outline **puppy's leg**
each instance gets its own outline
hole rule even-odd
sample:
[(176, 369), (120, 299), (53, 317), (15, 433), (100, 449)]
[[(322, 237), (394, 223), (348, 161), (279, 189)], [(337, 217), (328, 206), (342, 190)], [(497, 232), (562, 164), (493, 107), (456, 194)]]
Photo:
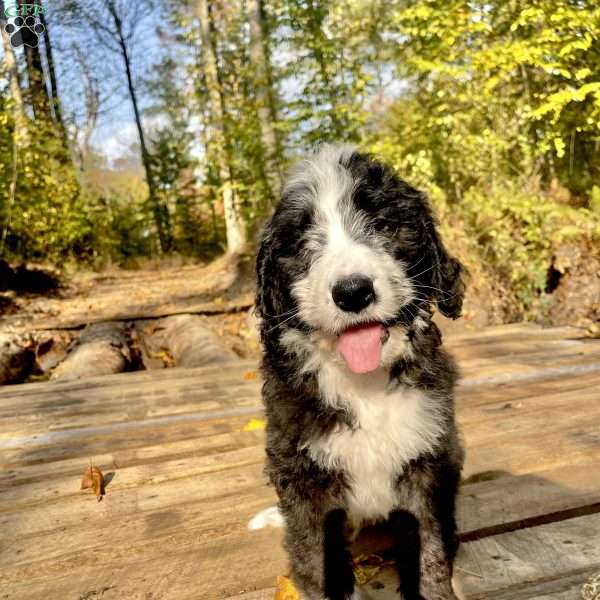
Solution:
[(421, 523), (422, 539), (421, 574), (423, 595), (429, 600), (456, 599), (451, 583), (454, 561), (458, 547), (458, 540), (455, 513), (456, 500), (460, 479), (460, 467), (448, 463), (441, 467), (432, 486), (424, 494), (423, 501), (418, 504), (421, 508), (419, 519)]
[(398, 590), (402, 600), (422, 600), (420, 593), (421, 574), (420, 570), (421, 540), (419, 523), (416, 517), (408, 512), (399, 510), (391, 513), (388, 520), (388, 527), (394, 538), (394, 558), (400, 581)]
[(344, 531), (346, 515), (342, 509), (336, 509), (322, 516), (313, 512), (314, 507), (299, 503), (285, 511), (286, 534), (285, 539), (285, 546), (290, 558), (290, 566), (292, 578), (301, 592), (303, 600), (357, 600), (361, 597), (354, 593), (354, 577), (350, 555), (347, 549)]
[(454, 559), (458, 545), (457, 541), (455, 515), (455, 502), (459, 479), (459, 470), (451, 465), (444, 465), (430, 484), (414, 491), (411, 500), (410, 513), (399, 511), (390, 518), (398, 535), (396, 558), (401, 581), (400, 590), (402, 597), (408, 600), (456, 600), (451, 581)]

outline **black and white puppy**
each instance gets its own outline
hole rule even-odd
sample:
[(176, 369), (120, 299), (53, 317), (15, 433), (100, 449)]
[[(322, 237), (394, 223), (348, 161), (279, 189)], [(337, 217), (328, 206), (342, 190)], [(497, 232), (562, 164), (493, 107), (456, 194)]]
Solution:
[(293, 579), (305, 600), (342, 600), (359, 598), (346, 541), (349, 530), (382, 520), (395, 537), (394, 557), (400, 574), (399, 595), (405, 599), (445, 600), (455, 598), (451, 585), (452, 565), (457, 546), (454, 511), (463, 457), (454, 417), (453, 394), (457, 373), (453, 360), (441, 347), (441, 334), (431, 319), (435, 304), (448, 318), (460, 315), (464, 288), (459, 263), (445, 252), (427, 198), (374, 158), (345, 147), (326, 146), (295, 169), (283, 191), (282, 198), (263, 235), (257, 260), (257, 308), (261, 319), (263, 389), (267, 418), (267, 472), (277, 491), (286, 531), (285, 543)]

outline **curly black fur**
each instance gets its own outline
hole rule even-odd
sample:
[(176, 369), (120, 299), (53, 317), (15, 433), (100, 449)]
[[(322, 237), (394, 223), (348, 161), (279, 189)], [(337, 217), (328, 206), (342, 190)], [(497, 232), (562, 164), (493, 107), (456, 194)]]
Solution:
[[(368, 226), (359, 242), (366, 244), (376, 235), (388, 254), (401, 261), (419, 293), (384, 326), (406, 331), (407, 347), (388, 370), (389, 388), (394, 391), (389, 402), (402, 402), (402, 394), (417, 390), (435, 409), (441, 433), (426, 451), (400, 466), (394, 474), (395, 506), (391, 512), (382, 515), (397, 538), (395, 556), (400, 576), (399, 595), (405, 599), (445, 600), (455, 598), (450, 581), (457, 546), (454, 510), (463, 457), (454, 418), (453, 391), (458, 374), (452, 359), (441, 347), (441, 334), (430, 318), (436, 305), (445, 316), (459, 317), (464, 289), (460, 264), (446, 252), (436, 228), (427, 198), (398, 177), (391, 169), (362, 152), (330, 152), (318, 161), (336, 159), (335, 169), (344, 169), (354, 182), (349, 199), (351, 212), (367, 219)], [(257, 310), (261, 319), (261, 337), (264, 349), (262, 368), (264, 378), (263, 395), (267, 417), (267, 473), (277, 492), (286, 525), (285, 545), (290, 557), (292, 578), (308, 600), (343, 600), (353, 597), (354, 580), (344, 535), (353, 516), (349, 511), (348, 493), (353, 483), (351, 473), (319, 463), (311, 453), (311, 444), (342, 432), (361, 430), (361, 421), (341, 396), (338, 405), (325, 400), (320, 384), (319, 369), (308, 369), (306, 352), (286, 342), (286, 333), (295, 332), (299, 340), (312, 340), (321, 333), (297, 315), (298, 301), (293, 295), (292, 285), (310, 271), (316, 253), (306, 245), (318, 224), (319, 184), (301, 171), (284, 190), (283, 196), (263, 235), (257, 259)]]

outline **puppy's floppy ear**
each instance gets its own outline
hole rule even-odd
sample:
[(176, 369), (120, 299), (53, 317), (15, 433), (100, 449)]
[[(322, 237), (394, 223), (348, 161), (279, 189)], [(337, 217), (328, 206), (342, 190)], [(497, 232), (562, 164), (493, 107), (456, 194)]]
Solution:
[(261, 237), (260, 244), (256, 262), (256, 270), (257, 280), (255, 304), (256, 310), (259, 316), (264, 320), (274, 315), (278, 315), (284, 312), (283, 306), (284, 302), (281, 286), (278, 275), (279, 275), (275, 259), (275, 255), (277, 242), (275, 236), (273, 220), (271, 220), (266, 224)]
[(464, 268), (458, 260), (448, 254), (432, 220), (427, 225), (430, 240), (432, 247), (434, 265), (432, 276), (432, 285), (436, 288), (435, 292), (437, 305), (441, 313), (445, 316), (454, 319), (458, 318), (461, 314), (465, 288), (463, 278)]
[(272, 314), (266, 304), (270, 304), (267, 298), (267, 291), (265, 288), (265, 282), (268, 277), (268, 273), (272, 259), (272, 239), (271, 222), (268, 221), (261, 235), (259, 245), (256, 262), (256, 286), (255, 309), (260, 317), (264, 317), (265, 314)]

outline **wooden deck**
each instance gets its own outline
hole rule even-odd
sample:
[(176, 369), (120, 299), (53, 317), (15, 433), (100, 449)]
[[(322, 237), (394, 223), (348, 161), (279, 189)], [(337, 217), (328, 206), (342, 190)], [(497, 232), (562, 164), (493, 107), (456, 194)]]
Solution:
[[(243, 429), (251, 418), (260, 417), (259, 382), (253, 363), (235, 363), (224, 367), (133, 373), (68, 383), (34, 384), (0, 388), (0, 599), (112, 600), (205, 599), (271, 600), (276, 576), (286, 572), (286, 561), (280, 546), (281, 530), (270, 528), (249, 533), (247, 520), (276, 500), (262, 477), (263, 431)], [(600, 340), (582, 339), (579, 330), (564, 328), (542, 330), (530, 324), (495, 328), (447, 340), (461, 362), (464, 378), (458, 394), (458, 414), (468, 451), (459, 510), (462, 543), (456, 577), (464, 597), (471, 600), (578, 599), (583, 582), (600, 570)], [(103, 502), (78, 487), (90, 457), (111, 479)], [(365, 587), (374, 599), (391, 598), (391, 573), (383, 570)]]

